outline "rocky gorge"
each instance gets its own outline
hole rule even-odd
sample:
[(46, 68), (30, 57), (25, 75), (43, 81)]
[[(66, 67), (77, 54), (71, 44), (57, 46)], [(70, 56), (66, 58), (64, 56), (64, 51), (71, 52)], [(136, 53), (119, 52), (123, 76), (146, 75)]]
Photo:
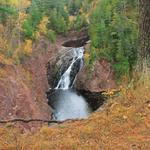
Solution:
[[(82, 96), (84, 97), (90, 110), (94, 111), (98, 109), (104, 102), (106, 99), (101, 93), (116, 87), (115, 79), (114, 76), (114, 72), (109, 62), (103, 59), (96, 62), (93, 69), (91, 73), (89, 73), (89, 70), (88, 65), (84, 65), (84, 54), (82, 53), (86, 53), (86, 45), (89, 44), (89, 40), (88, 36), (84, 36), (74, 40), (70, 40), (62, 44), (62, 47), (63, 53), (61, 52), (57, 57), (55, 61), (49, 61), (47, 67), (47, 74), (49, 86), (50, 87), (48, 91), (47, 92), (48, 104), (54, 109), (53, 113), (54, 117), (52, 118), (58, 119), (60, 115), (62, 119), (63, 118), (64, 118), (62, 114), (66, 112), (65, 118), (67, 119), (78, 118), (83, 117), (80, 113), (84, 110), (84, 106), (80, 104), (80, 100), (79, 100)], [(78, 109), (78, 114), (76, 114), (76, 118), (74, 111), (75, 113)], [(68, 111), (68, 110), (71, 106), (72, 108), (72, 109)], [(64, 109), (60, 112), (58, 111), (62, 109)], [(67, 114), (69, 114), (68, 118), (67, 118)], [(74, 89), (72, 90), (70, 92), (70, 89)], [(74, 96), (76, 100), (73, 99)], [(81, 108), (78, 106), (81, 105)], [(57, 118), (56, 115), (56, 111), (57, 113)], [(74, 103), (78, 103), (77, 105)], [(59, 108), (58, 110), (58, 106), (59, 104)], [(67, 109), (67, 105), (69, 106)], [(71, 118), (71, 114), (72, 112), (72, 116)], [(91, 78), (88, 77), (91, 76)], [(71, 105), (72, 102), (72, 106)]]
[[(17, 118), (38, 118), (51, 119), (52, 110), (47, 104), (48, 102), (46, 92), (49, 88), (53, 88), (55, 85), (56, 77), (62, 76), (61, 74), (56, 76), (55, 72), (56, 73), (61, 72), (58, 66), (64, 61), (60, 61), (59, 57), (69, 51), (69, 47), (63, 47), (64, 43), (70, 46), (70, 44), (74, 43), (78, 43), (78, 45), (73, 47), (77, 47), (80, 45), (78, 41), (82, 40), (81, 45), (85, 44), (85, 42), (88, 38), (87, 36), (85, 39), (85, 31), (78, 33), (71, 33), (66, 37), (58, 37), (57, 41), (53, 44), (43, 37), (33, 45), (33, 52), (31, 57), (27, 58), (21, 66), (13, 65), (1, 65), (2, 70), (1, 71), (0, 85), (1, 93), (0, 98), (1, 96), (1, 103), (2, 108), (0, 110), (0, 116), (5, 116), (3, 117), (8, 119)], [(95, 65), (95, 69), (92, 73), (92, 80), (87, 78), (86, 73), (87, 69), (85, 65), (80, 71), (76, 78), (75, 88), (82, 93), (86, 97), (91, 97), (88, 99), (93, 106), (93, 110), (95, 110), (104, 102), (99, 100), (98, 104), (92, 103), (92, 99), (96, 101), (98, 99), (88, 95), (90, 92), (95, 93), (115, 87), (114, 73), (112, 69), (110, 64), (105, 60), (99, 60)], [(41, 123), (31, 123), (27, 124), (23, 123), (17, 123), (15, 124), (21, 128), (32, 130), (35, 130), (36, 128), (41, 126)], [(65, 60), (63, 60), (67, 62), (70, 58), (66, 54)], [(67, 65), (65, 65), (62, 71), (66, 69)], [(80, 37), (84, 37), (83, 39)], [(71, 38), (71, 42), (69, 42)]]

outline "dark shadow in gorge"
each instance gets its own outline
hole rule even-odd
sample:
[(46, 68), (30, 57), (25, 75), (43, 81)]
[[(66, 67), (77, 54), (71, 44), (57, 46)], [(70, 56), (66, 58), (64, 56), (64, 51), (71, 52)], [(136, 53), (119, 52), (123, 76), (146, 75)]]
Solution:
[(78, 93), (82, 95), (86, 100), (88, 104), (89, 104), (92, 109), (92, 111), (96, 111), (99, 107), (103, 105), (107, 98), (103, 95), (101, 94), (104, 92), (94, 92), (83, 90), (79, 90)]
[(75, 47), (73, 48), (81, 47), (85, 45), (88, 40), (89, 42), (89, 36), (84, 36), (77, 39), (74, 39), (67, 41), (62, 44), (62, 46), (67, 47)]

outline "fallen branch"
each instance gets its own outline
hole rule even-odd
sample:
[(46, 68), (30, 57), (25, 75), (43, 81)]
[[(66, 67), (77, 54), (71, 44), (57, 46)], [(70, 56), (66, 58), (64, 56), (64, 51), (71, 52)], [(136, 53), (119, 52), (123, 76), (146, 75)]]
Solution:
[(16, 119), (4, 120), (0, 120), (0, 123), (6, 123), (19, 122), (29, 123), (30, 122), (41, 122), (52, 123), (56, 123), (60, 124), (64, 122), (64, 121), (48, 120), (40, 119), (26, 119), (18, 118), (14, 118)]

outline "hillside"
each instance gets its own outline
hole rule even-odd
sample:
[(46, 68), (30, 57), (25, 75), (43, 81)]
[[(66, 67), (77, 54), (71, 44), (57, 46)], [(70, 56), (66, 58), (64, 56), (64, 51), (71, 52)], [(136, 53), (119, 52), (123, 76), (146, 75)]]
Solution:
[(53, 124), (50, 127), (44, 126), (36, 133), (23, 133), (9, 124), (2, 128), (0, 128), (0, 133), (1, 137), (0, 144), (0, 149), (4, 150), (17, 149), (24, 149), (22, 150), (31, 149), (35, 150), (39, 149), (41, 150), (58, 149), (66, 149), (70, 150), (77, 149), (86, 149), (90, 150), (92, 149), (97, 150), (101, 149), (110, 150), (116, 149), (117, 150), (123, 149), (127, 150), (129, 149), (146, 150), (150, 149), (150, 144), (149, 146), (150, 138), (150, 134), (149, 130), (150, 124), (150, 110), (149, 93), (150, 87), (144, 88), (140, 86), (135, 90), (123, 90), (120, 96), (116, 98), (109, 99), (107, 103), (102, 107), (102, 109), (92, 114), (89, 119), (78, 121), (69, 121), (65, 123), (59, 125)]
[(54, 0), (0, 0), (0, 150), (81, 150), (149, 150), (150, 148), (150, 54), (150, 2), (147, 0), (136, 1), (136, 0)]

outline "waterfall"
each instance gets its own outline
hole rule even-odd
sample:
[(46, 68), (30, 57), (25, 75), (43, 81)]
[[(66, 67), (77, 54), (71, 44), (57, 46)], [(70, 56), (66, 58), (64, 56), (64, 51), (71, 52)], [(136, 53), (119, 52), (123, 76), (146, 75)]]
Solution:
[(57, 89), (64, 89), (64, 90), (68, 89), (73, 86), (74, 81), (77, 74), (75, 74), (74, 77), (73, 81), (71, 83), (71, 72), (74, 65), (79, 59), (80, 61), (79, 66), (76, 67), (78, 67), (77, 70), (78, 70), (77, 72), (78, 74), (78, 72), (81, 68), (83, 65), (83, 58), (84, 48), (82, 47), (78, 48), (74, 48), (72, 49), (73, 53), (73, 58), (71, 63), (69, 67), (68, 68), (61, 77), (56, 87), (54, 88)]
[(69, 119), (78, 119), (87, 118), (89, 115), (91, 111), (91, 110), (88, 105), (86, 101), (83, 96), (80, 95), (76, 93), (77, 92), (71, 89), (70, 89), (68, 90), (57, 90), (55, 94), (56, 101), (55, 108), (53, 114), (53, 119), (57, 120), (62, 121)]
[(83, 65), (83, 60), (84, 48), (82, 47), (78, 48), (72, 48), (73, 55), (69, 66), (64, 72), (61, 76), (59, 81), (58, 81), (57, 85), (54, 90), (55, 90), (54, 94), (51, 97), (51, 98), (54, 103), (53, 108), (54, 106), (53, 119), (61, 121), (69, 119), (73, 119), (86, 118), (88, 117), (91, 111), (88, 104), (84, 98), (78, 93), (74, 90), (72, 88), (75, 81), (77, 75)]

